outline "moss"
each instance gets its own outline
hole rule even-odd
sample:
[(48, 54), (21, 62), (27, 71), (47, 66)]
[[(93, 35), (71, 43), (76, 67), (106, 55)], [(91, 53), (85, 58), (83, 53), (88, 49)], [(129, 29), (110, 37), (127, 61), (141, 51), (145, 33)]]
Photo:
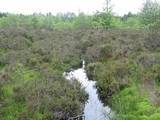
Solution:
[(2, 88), (3, 94), (4, 99), (5, 98), (10, 97), (13, 93), (13, 85), (9, 84), (7, 85), (6, 85)]
[(5, 65), (0, 63), (0, 72), (5, 66)]
[[(144, 66), (138, 66), (140, 65), (136, 63), (134, 59), (126, 58), (128, 59), (112, 60), (108, 60), (108, 62), (97, 62), (88, 65), (87, 69), (87, 73), (91, 76), (93, 77), (93, 79), (97, 81), (97, 87), (100, 94), (100, 98), (113, 109), (116, 113), (115, 118), (113, 119), (120, 120), (145, 120), (156, 119), (157, 115), (153, 119), (153, 115), (158, 112), (156, 111), (157, 109), (158, 108), (151, 103), (149, 94), (150, 94), (148, 90), (143, 90), (142, 86), (147, 87), (145, 86), (153, 87), (154, 80), (156, 81), (156, 85), (158, 85), (159, 75), (159, 64), (158, 62), (153, 65), (149, 66), (146, 70)], [(121, 85), (125, 85), (125, 87), (120, 87)], [(111, 93), (113, 94), (108, 94), (108, 90)], [(153, 93), (153, 90), (149, 88), (152, 91)], [(156, 61), (159, 59), (155, 59)]]
[(158, 87), (159, 85), (160, 87), (160, 76), (158, 74), (155, 79), (155, 81)]
[[(40, 69), (40, 71), (36, 70), (34, 70), (22, 64), (17, 64), (11, 69), (10, 74), (11, 79), (4, 85), (3, 86), (2, 90), (3, 94), (2, 100), (3, 100), (5, 104), (0, 111), (0, 113), (5, 120), (15, 119), (16, 120), (25, 118), (30, 119), (64, 119), (65, 117), (74, 116), (81, 112), (83, 108), (81, 102), (84, 103), (86, 99), (86, 95), (83, 90), (80, 89), (80, 85), (78, 84), (73, 85), (67, 81), (62, 77), (62, 72), (61, 70), (57, 68), (53, 68), (50, 66), (46, 66), (50, 64), (43, 64)], [(63, 114), (59, 115), (57, 114), (57, 110)], [(61, 63), (60, 66), (62, 66)]]
[(147, 119), (152, 120), (159, 120), (160, 118), (160, 114), (158, 113), (156, 113), (152, 115)]
[(0, 48), (0, 56), (6, 53), (8, 51), (5, 49)]
[[(116, 110), (117, 114), (116, 116), (116, 120), (120, 120), (123, 119), (127, 120), (131, 119), (142, 120), (150, 120), (150, 117), (156, 113), (156, 111), (155, 111), (157, 108), (149, 102), (148, 97), (149, 96), (141, 96), (137, 89), (135, 88), (127, 88), (114, 95), (111, 101), (113, 110)], [(124, 115), (125, 113), (125, 117)]]
[(25, 109), (25, 105), (20, 103), (18, 103), (12, 100), (9, 100), (6, 105), (6, 106), (1, 109), (0, 112), (3, 116), (3, 119), (6, 120), (10, 120), (15, 119), (13, 120), (18, 120), (17, 117), (18, 119), (19, 113), (20, 113), (24, 111)]
[(141, 114), (149, 115), (151, 112), (152, 111), (154, 110), (154, 106), (153, 106), (148, 102), (150, 101), (141, 101), (143, 102), (139, 102), (137, 106), (138, 108), (138, 112), (136, 113)]
[(23, 65), (20, 64), (16, 66), (15, 70), (12, 74), (11, 78), (13, 81), (16, 80), (21, 80), (21, 82), (30, 81), (28, 80), (33, 80), (40, 77), (40, 73), (35, 71), (23, 66)]

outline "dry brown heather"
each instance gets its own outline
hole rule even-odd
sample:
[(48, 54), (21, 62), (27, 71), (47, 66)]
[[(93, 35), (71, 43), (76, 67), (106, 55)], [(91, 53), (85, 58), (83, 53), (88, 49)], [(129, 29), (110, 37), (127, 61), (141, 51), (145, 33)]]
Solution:
[[(160, 106), (160, 101), (158, 101), (158, 90), (160, 82), (159, 76), (160, 60), (160, 33), (153, 36), (148, 36), (147, 31), (141, 30), (132, 30), (114, 29), (110, 30), (96, 29), (58, 30), (32, 29), (25, 27), (15, 28), (11, 28), (0, 29), (0, 94), (0, 118), (3, 118), (7, 120), (10, 118), (23, 119), (59, 119), (64, 120), (70, 116), (74, 116), (82, 112), (83, 105), (86, 99), (86, 95), (83, 90), (80, 90), (80, 86), (77, 82), (73, 85), (62, 77), (63, 72), (70, 69), (79, 67), (81, 59), (85, 59), (87, 63), (87, 71), (89, 78), (97, 80), (97, 87), (101, 98), (106, 105), (108, 103), (119, 115), (119, 111), (124, 112), (122, 108), (116, 108), (113, 104), (117, 105), (114, 99), (118, 93), (123, 95), (123, 90), (128, 89), (134, 89), (133, 93), (136, 93), (137, 96), (145, 91), (147, 85), (150, 86), (149, 96), (151, 95), (155, 97), (154, 101), (147, 97), (146, 97), (150, 102), (146, 104), (153, 103)], [(121, 103), (126, 102), (123, 99)], [(143, 100), (141, 101), (137, 100), (137, 102), (143, 102)], [(141, 113), (137, 113), (138, 117)], [(125, 108), (130, 110), (132, 108)], [(129, 92), (125, 94), (130, 94)]]

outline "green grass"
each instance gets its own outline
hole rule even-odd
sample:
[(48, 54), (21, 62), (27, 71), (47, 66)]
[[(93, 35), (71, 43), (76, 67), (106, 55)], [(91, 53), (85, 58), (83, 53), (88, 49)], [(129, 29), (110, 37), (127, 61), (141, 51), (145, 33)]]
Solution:
[[(61, 66), (62, 68), (62, 64), (57, 63), (52, 66), (49, 65), (51, 64), (42, 64), (41, 67), (45, 67), (46, 68), (44, 72), (36, 71), (35, 70), (25, 66), (21, 64), (16, 64), (13, 68), (13, 69), (10, 73), (10, 79), (7, 83), (3, 85), (2, 89), (3, 95), (2, 101), (6, 104), (0, 109), (0, 114), (3, 118), (3, 120), (13, 120), (26, 119), (24, 118), (36, 120), (53, 119), (60, 119), (56, 117), (63, 117), (65, 113), (66, 114), (78, 114), (80, 110), (81, 106), (81, 102), (80, 101), (84, 102), (86, 97), (86, 95), (83, 90), (81, 92), (80, 85), (75, 83), (74, 87), (67, 81), (62, 77), (62, 69), (58, 69), (57, 66)], [(60, 110), (63, 112), (63, 115), (58, 115), (53, 114)], [(36, 84), (35, 86), (35, 82), (36, 80)]]
[(31, 81), (40, 77), (40, 73), (37, 72), (29, 69), (29, 68), (23, 66), (19, 64), (18, 66), (18, 63), (16, 67), (15, 68), (15, 72), (14, 70), (11, 74), (11, 81), (5, 85), (4, 85), (2, 89), (3, 93), (3, 101), (5, 102), (5, 106), (1, 109), (0, 108), (0, 112), (3, 116), (3, 119), (6, 120), (17, 120), (20, 113), (24, 111), (26, 111), (25, 102), (26, 101), (18, 102), (17, 101), (13, 99), (14, 93), (14, 89), (18, 88), (19, 87), (24, 86), (25, 83)]
[[(159, 60), (159, 53), (150, 54), (150, 53), (146, 53), (142, 52), (137, 56), (132, 56), (133, 54), (129, 55), (129, 57), (125, 58), (109, 59), (105, 58), (100, 61), (97, 61), (93, 63), (88, 64), (87, 69), (87, 71), (88, 75), (93, 77), (92, 79), (97, 81), (97, 86), (100, 96), (105, 104), (111, 105), (110, 106), (115, 113), (114, 120), (159, 120), (160, 113), (159, 109), (160, 107), (160, 103), (157, 101), (152, 102), (151, 99), (159, 99), (159, 97), (155, 98), (151, 98), (151, 93), (153, 94), (157, 91), (158, 94), (160, 90), (160, 76), (159, 78), (160, 69)], [(141, 56), (141, 63), (138, 63), (138, 61)], [(112, 93), (111, 96), (108, 97), (108, 93)], [(117, 86), (119, 87), (117, 90)], [(155, 83), (156, 87), (154, 85)]]
[(0, 48), (0, 55), (2, 55), (6, 53), (8, 51), (5, 49)]
[(20, 113), (24, 111), (25, 111), (25, 104), (15, 102), (14, 100), (10, 99), (9, 98), (6, 102), (8, 103), (4, 106), (6, 107), (2, 107), (4, 108), (0, 109), (0, 113), (4, 116), (3, 119), (6, 120), (19, 120), (17, 119)]
[(10, 78), (14, 81), (20, 80), (22, 82), (33, 80), (39, 77), (40, 77), (40, 73), (35, 71), (23, 66), (22, 64), (18, 64), (11, 76), (13, 76)]
[(10, 84), (6, 84), (8, 85), (4, 85), (2, 89), (3, 91), (3, 96), (4, 98), (8, 98), (13, 95), (13, 91), (14, 85)]
[(3, 86), (3, 94), (5, 98), (8, 98), (12, 96), (13, 94), (13, 89), (17, 87), (22, 86), (27, 82), (38, 78), (40, 77), (40, 73), (33, 70), (30, 70), (29, 68), (19, 65), (17, 65), (15, 69), (16, 70), (11, 73), (11, 78), (10, 82)]
[(0, 71), (6, 66), (4, 64), (0, 64)]
[(121, 91), (116, 94), (114, 94), (111, 100), (111, 102), (113, 110), (116, 110), (116, 120), (149, 120), (157, 120), (159, 116), (159, 112), (157, 111), (157, 107), (151, 104), (149, 100), (149, 97), (143, 93), (140, 93), (136, 87), (128, 87), (130, 88), (125, 88), (125, 89)]

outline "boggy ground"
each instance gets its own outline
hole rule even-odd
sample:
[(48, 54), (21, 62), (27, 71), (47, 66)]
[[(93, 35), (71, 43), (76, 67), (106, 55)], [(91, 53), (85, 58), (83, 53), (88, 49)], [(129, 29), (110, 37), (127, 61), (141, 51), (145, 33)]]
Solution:
[(115, 113), (115, 120), (160, 120), (160, 97), (159, 93), (160, 79), (160, 38), (158, 33), (153, 36), (153, 34), (149, 36), (148, 32), (143, 30), (130, 30), (116, 29), (108, 30), (98, 29), (56, 30), (36, 29), (32, 29), (25, 27), (13, 28), (0, 29), (0, 99), (0, 118), (5, 120), (18, 119), (36, 119), (40, 120), (47, 119), (64, 120), (71, 116), (76, 116), (82, 112), (84, 103), (87, 97), (86, 93), (80, 89), (80, 85), (76, 82), (72, 83), (64, 79), (62, 75), (64, 71), (79, 67), (82, 59), (86, 59), (87, 65), (86, 69), (89, 78), (97, 81), (97, 86), (100, 97), (103, 102), (111, 107)]
[(50, 31), (43, 29), (29, 29), (26, 27), (14, 28), (10, 28), (0, 29), (0, 119), (3, 120), (65, 120), (71, 117), (81, 114), (83, 111), (84, 103), (87, 97), (86, 93), (81, 89), (80, 84), (76, 82), (72, 83), (64, 79), (62, 75), (64, 71), (68, 70), (72, 67), (78, 67), (80, 63), (80, 51), (76, 47), (78, 41), (75, 40), (73, 34), (69, 32), (64, 30), (58, 31)]
[(110, 106), (115, 113), (114, 120), (160, 120), (160, 35), (158, 32), (153, 34), (147, 32), (143, 30), (109, 30), (107, 31), (103, 31), (99, 32), (99, 31), (94, 32), (90, 35), (92, 42), (89, 42), (90, 46), (86, 49), (85, 56), (88, 63), (87, 68), (86, 67), (89, 78), (97, 81), (97, 88), (100, 94), (100, 97), (105, 104)]

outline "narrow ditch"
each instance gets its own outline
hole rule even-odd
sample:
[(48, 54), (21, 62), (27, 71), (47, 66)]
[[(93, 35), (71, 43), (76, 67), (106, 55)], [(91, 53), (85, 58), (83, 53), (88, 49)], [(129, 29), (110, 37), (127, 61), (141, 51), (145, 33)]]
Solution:
[(110, 120), (111, 116), (111, 110), (108, 106), (104, 106), (104, 105), (100, 100), (98, 96), (98, 94), (97, 90), (95, 86), (96, 82), (88, 79), (85, 69), (85, 61), (83, 61), (83, 63), (82, 68), (80, 68), (76, 70), (74, 70), (68, 73), (64, 73), (66, 79), (71, 80), (78, 80), (78, 82), (80, 82), (82, 86), (82, 88), (84, 88), (86, 93), (89, 95), (88, 101), (85, 103), (84, 114), (85, 120)]

